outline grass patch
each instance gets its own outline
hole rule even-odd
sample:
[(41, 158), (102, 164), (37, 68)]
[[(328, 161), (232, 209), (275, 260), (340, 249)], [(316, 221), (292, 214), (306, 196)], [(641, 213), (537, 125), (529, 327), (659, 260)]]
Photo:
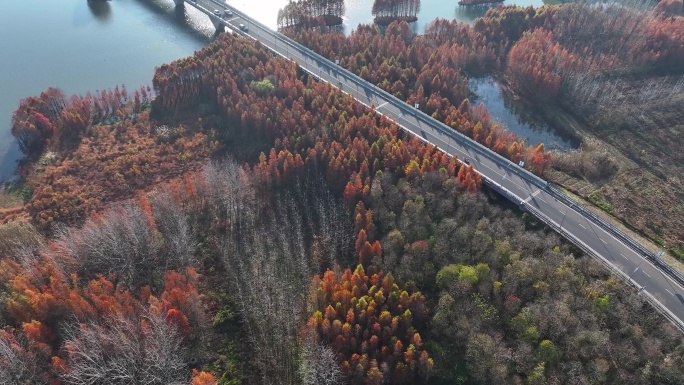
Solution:
[(605, 199), (601, 193), (596, 190), (589, 195), (589, 201), (602, 210), (610, 214), (612, 213), (612, 207)]
[(684, 261), (684, 251), (683, 251), (679, 249), (673, 248), (669, 251), (671, 251), (677, 256), (679, 260)]
[(24, 183), (17, 183), (4, 187), (0, 187), (0, 209), (8, 208), (12, 208), (16, 207), (21, 206), (32, 196), (33, 192), (33, 188)]

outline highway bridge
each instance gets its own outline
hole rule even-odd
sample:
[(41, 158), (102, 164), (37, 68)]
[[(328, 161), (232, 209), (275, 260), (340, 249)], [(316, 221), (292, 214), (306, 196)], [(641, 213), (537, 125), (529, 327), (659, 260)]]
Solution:
[[(573, 243), (600, 261), (618, 277), (635, 288), (644, 299), (648, 301), (679, 328), (684, 331), (684, 277), (660, 259), (662, 253), (654, 254), (622, 232), (567, 196), (563, 192), (513, 163), (366, 81), (283, 35), (270, 29), (236, 9), (216, 0), (174, 0), (178, 5), (184, 2), (207, 14), (218, 29), (225, 27), (259, 41), (276, 54), (298, 63), (301, 68), (323, 81), (327, 82), (394, 121), (405, 130), (434, 145), (443, 151), (460, 159), (467, 159), (482, 176), (484, 183), (550, 226)], [(231, 10), (232, 16), (218, 16), (213, 13), (216, 9), (222, 15), (225, 9)], [(239, 29), (240, 24), (246, 25), (246, 31)]]

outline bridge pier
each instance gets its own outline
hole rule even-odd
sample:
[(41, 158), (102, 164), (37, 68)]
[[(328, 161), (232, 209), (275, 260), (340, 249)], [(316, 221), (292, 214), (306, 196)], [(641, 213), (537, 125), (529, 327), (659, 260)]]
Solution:
[(210, 18), (217, 32), (224, 32), (225, 30), (225, 25), (223, 21), (219, 18), (212, 15)]
[(184, 5), (185, 0), (174, 0), (176, 7), (180, 7), (180, 6)]

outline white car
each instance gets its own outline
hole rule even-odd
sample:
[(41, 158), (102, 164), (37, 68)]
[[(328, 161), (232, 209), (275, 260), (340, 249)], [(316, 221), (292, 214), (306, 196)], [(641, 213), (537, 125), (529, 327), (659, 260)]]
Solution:
[(245, 31), (243, 32), (248, 32), (248, 27), (244, 24), (240, 23), (239, 26), (240, 30)]
[(224, 15), (227, 17), (231, 17), (233, 16), (233, 12), (231, 10), (225, 9), (224, 11)]

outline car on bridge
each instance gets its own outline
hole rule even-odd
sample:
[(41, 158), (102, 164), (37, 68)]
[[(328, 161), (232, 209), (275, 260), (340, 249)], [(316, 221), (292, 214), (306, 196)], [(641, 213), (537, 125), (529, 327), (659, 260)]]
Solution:
[(233, 17), (233, 12), (231, 10), (225, 9), (224, 12), (224, 16), (229, 17)]
[(214, 10), (213, 13), (215, 16), (220, 17), (222, 16), (221, 12), (218, 10)]
[(239, 25), (239, 29), (245, 32), (248, 32), (248, 27), (244, 24), (240, 23)]

